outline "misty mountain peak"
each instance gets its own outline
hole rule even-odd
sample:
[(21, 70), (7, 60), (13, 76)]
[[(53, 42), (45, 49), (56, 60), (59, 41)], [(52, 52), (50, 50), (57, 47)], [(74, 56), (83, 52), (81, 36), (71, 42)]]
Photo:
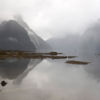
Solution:
[(2, 23), (1, 22), (0, 29), (0, 49), (5, 50), (20, 50), (31, 51), (35, 51), (36, 48), (35, 47), (34, 43), (31, 42), (29, 36), (28, 37), (28, 32), (23, 28), (25, 27), (23, 27), (17, 23), (17, 22), (13, 20), (8, 20), (10, 21), (6, 21)]

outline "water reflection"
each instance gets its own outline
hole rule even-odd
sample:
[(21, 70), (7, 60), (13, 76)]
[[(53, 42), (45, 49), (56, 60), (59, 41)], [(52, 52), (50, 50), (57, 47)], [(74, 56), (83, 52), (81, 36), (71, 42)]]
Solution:
[(88, 66), (84, 68), (88, 74), (89, 76), (89, 77), (93, 78), (99, 82), (100, 80), (100, 56), (95, 56), (92, 61), (92, 63), (88, 65)]
[(37, 59), (33, 60), (27, 59), (9, 59), (5, 60), (1, 60), (0, 63), (0, 74), (1, 80), (15, 80), (14, 84), (15, 83), (20, 83), (28, 73), (28, 72), (34, 68), (41, 60)]
[[(10, 83), (1, 91), (0, 95), (0, 99), (3, 100), (34, 100), (32, 99), (37, 100), (99, 100), (100, 98), (99, 91), (100, 93), (100, 85), (98, 81), (95, 79), (99, 78), (99, 71), (100, 72), (98, 68), (99, 66), (99, 58), (98, 58), (90, 60), (92, 63), (88, 65), (84, 66), (85, 65), (73, 65), (67, 64), (66, 65), (65, 60), (52, 60), (54, 61), (48, 60), (44, 60), (40, 63), (38, 64), (39, 60), (34, 61), (34, 60), (27, 64), (27, 68), (17, 76), (14, 82), (12, 83)], [(38, 65), (33, 70), (33, 68), (37, 63)], [(25, 59), (23, 62), (27, 63), (27, 59), (25, 62)], [(18, 84), (20, 80), (21, 80), (21, 84)], [(98, 72), (98, 75), (95, 74), (97, 74)], [(12, 84), (15, 83), (17, 84)], [(98, 67), (95, 67), (96, 66)]]

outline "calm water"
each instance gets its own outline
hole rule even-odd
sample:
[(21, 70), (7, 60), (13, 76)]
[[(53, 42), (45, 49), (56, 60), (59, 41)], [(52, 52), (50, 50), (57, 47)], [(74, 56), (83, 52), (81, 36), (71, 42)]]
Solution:
[(67, 64), (64, 62), (68, 59), (60, 60), (18, 60), (14, 59), (12, 60), (0, 61), (0, 81), (4, 80), (8, 82), (7, 86), (3, 87), (0, 87), (0, 100), (100, 100), (100, 56), (94, 56), (96, 57), (78, 58), (79, 59), (92, 62), (88, 65), (73, 65)]

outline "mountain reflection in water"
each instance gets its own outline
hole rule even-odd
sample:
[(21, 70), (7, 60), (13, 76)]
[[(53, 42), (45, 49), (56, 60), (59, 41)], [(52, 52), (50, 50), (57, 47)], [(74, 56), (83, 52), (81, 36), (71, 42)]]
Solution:
[[(0, 100), (43, 100), (99, 100), (100, 98), (100, 74), (100, 65), (99, 60), (100, 62), (100, 57), (98, 56), (99, 57), (89, 58), (74, 58), (76, 59), (88, 61), (92, 62), (91, 63), (87, 65), (74, 65), (65, 63), (65, 60), (49, 60), (47, 59), (42, 61), (35, 59), (37, 60), (30, 60), (32, 61), (26, 60), (24, 60), (11, 63), (13, 64), (8, 64), (7, 60), (4, 67), (2, 66), (4, 62), (0, 62), (0, 76), (4, 79), (6, 80), (7, 78), (8, 84), (3, 88), (1, 88), (0, 96)], [(11, 65), (13, 65), (11, 70), (7, 74), (5, 66), (6, 67), (9, 69)], [(13, 76), (14, 75), (15, 76), (11, 77), (11, 71)], [(15, 68), (15, 66), (17, 67), (19, 68)], [(16, 71), (20, 70), (19, 71), (19, 72)]]
[(37, 59), (33, 60), (27, 59), (9, 59), (5, 60), (1, 60), (0, 63), (0, 74), (1, 80), (13, 80), (19, 83), (23, 80), (21, 79), (25, 79), (24, 78), (28, 73), (28, 72), (34, 68), (38, 63), (40, 63), (41, 60)]

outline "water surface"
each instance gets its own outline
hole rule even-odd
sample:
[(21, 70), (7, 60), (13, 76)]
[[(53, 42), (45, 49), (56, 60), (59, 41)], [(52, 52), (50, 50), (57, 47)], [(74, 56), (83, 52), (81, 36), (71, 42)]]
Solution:
[(16, 60), (11, 61), (13, 60), (0, 61), (0, 79), (1, 81), (4, 80), (8, 82), (7, 86), (3, 87), (0, 87), (0, 100), (99, 100), (100, 98), (100, 56), (96, 56), (94, 57), (80, 58), (76, 58), (79, 59), (87, 61), (90, 61), (91, 63), (87, 65), (77, 65), (67, 64), (65, 63), (67, 59), (61, 60), (49, 60), (51, 59), (40, 60), (38, 59), (32, 60), (26, 59), (28, 60), (20, 60), (16, 61)]

